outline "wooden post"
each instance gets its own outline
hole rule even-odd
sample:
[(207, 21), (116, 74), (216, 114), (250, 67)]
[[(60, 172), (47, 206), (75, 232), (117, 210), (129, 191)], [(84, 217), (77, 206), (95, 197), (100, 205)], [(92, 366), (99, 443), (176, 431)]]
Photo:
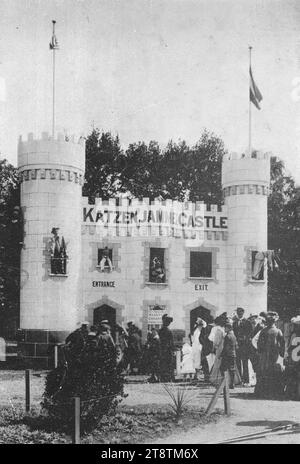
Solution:
[(224, 375), (224, 387), (223, 391), (224, 401), (224, 406), (225, 414), (229, 416), (231, 413), (230, 403), (229, 386), (229, 381), (228, 377), (229, 375), (227, 370)]
[(210, 415), (212, 412), (215, 406), (219, 396), (222, 391), (224, 387), (225, 381), (225, 377), (224, 377), (221, 382), (219, 386), (217, 387), (212, 399), (211, 400), (207, 409), (205, 413), (206, 415)]
[(229, 390), (228, 371), (226, 371), (222, 380), (219, 386), (217, 387), (215, 392), (211, 400), (205, 413), (206, 415), (210, 415), (214, 408), (217, 402), (218, 398), (222, 391), (223, 389), (224, 405), (225, 414), (229, 416), (231, 414)]
[(80, 399), (79, 397), (75, 397), (74, 400), (74, 432), (73, 441), (72, 439), (73, 444), (80, 444)]
[(179, 350), (177, 351), (176, 352), (176, 374), (178, 377), (181, 373), (181, 367), (180, 369), (181, 363), (181, 351)]
[(54, 368), (56, 369), (58, 366), (58, 345), (55, 345), (54, 348)]
[(26, 412), (29, 412), (30, 410), (30, 371), (31, 370), (27, 369), (25, 371), (25, 408)]

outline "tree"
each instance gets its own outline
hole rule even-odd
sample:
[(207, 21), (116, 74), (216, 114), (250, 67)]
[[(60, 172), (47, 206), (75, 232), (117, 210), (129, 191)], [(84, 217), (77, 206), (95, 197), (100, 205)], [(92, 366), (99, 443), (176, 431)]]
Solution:
[(120, 176), (122, 192), (127, 192), (129, 197), (135, 197), (139, 198), (146, 197), (152, 199), (156, 198), (160, 196), (164, 196), (164, 187), (163, 183), (164, 175), (164, 162), (162, 153), (157, 142), (151, 141), (148, 146), (143, 142), (131, 144), (129, 146), (125, 153), (123, 169)]
[(88, 196), (92, 203), (96, 197), (100, 197), (103, 199), (107, 199), (116, 195), (120, 188), (120, 171), (122, 168), (123, 153), (121, 149), (118, 136), (114, 137), (110, 132), (102, 133), (97, 129), (93, 129), (92, 133), (87, 137), (86, 144), (86, 164), (85, 183), (83, 189), (83, 195)]
[(268, 201), (268, 249), (280, 250), (280, 260), (278, 270), (269, 273), (268, 292), (268, 309), (275, 310), (285, 319), (289, 319), (291, 316), (296, 314), (299, 307), (300, 295), (300, 216), (297, 212), (300, 205), (300, 197), (299, 192), (292, 177), (285, 174), (284, 163), (273, 156), (271, 159), (271, 176), (270, 195)]
[(0, 160), (0, 183), (1, 187), (0, 198), (0, 297), (0, 326), (1, 334), (13, 337), (18, 324), (19, 312), (19, 290), (20, 268), (20, 245), (22, 233), (21, 214), (19, 206), (20, 202), (20, 195), (17, 169), (12, 166), (6, 159)]
[(201, 200), (209, 204), (222, 204), (222, 198), (221, 174), (222, 166), (222, 159), (226, 152), (223, 141), (220, 138), (206, 130), (204, 131), (196, 145), (192, 148), (191, 155), (191, 161), (188, 170), (189, 177), (188, 188), (190, 192), (189, 199), (191, 201)]
[(153, 141), (147, 145), (142, 142), (130, 145), (125, 154), (125, 167), (120, 177), (123, 190), (130, 192), (131, 196), (168, 199), (172, 199), (181, 201), (188, 200), (193, 201), (200, 200), (210, 203), (222, 203), (221, 172), (222, 159), (225, 149), (222, 140), (205, 129), (197, 143), (192, 149), (183, 141), (176, 142), (170, 141), (163, 152), (159, 147), (158, 143)]

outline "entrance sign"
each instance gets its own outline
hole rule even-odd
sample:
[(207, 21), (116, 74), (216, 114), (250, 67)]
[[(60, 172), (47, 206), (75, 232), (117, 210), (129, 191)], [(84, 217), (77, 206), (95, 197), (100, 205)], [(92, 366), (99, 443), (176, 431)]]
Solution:
[(115, 287), (115, 281), (92, 281), (92, 286), (95, 287)]

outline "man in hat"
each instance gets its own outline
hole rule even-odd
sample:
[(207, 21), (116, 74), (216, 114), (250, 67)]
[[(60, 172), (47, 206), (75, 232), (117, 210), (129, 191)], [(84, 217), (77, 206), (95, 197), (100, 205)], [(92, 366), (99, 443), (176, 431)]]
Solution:
[(159, 331), (160, 347), (161, 348), (160, 355), (160, 378), (162, 382), (169, 382), (174, 380), (174, 375), (173, 356), (174, 348), (173, 335), (170, 329), (169, 330), (169, 325), (173, 322), (173, 318), (168, 316), (166, 313), (162, 317), (162, 326)]
[(257, 373), (257, 381), (255, 391), (256, 396), (262, 398), (279, 398), (283, 392), (283, 382), (281, 365), (278, 363), (279, 356), (284, 356), (285, 344), (282, 332), (277, 328), (275, 324), (279, 317), (277, 313), (271, 311), (267, 313), (266, 326), (261, 332), (259, 337), (257, 346), (259, 358)]
[(127, 360), (129, 365), (130, 373), (137, 373), (140, 367), (140, 363), (142, 354), (142, 342), (140, 332), (138, 328), (135, 324), (131, 323), (128, 330), (128, 339), (127, 344), (128, 342), (127, 353)]
[(245, 385), (249, 385), (249, 371), (248, 366), (249, 356), (249, 352), (251, 332), (251, 325), (249, 321), (244, 317), (245, 310), (239, 306), (236, 311), (236, 315), (233, 321), (233, 329), (237, 342), (238, 346), (236, 356), (237, 367), (239, 371), (242, 381)]
[(110, 332), (110, 326), (107, 320), (103, 320), (98, 324), (97, 337), (97, 345), (95, 355), (95, 361), (98, 366), (102, 368), (108, 375), (110, 371), (116, 367), (117, 361), (117, 353), (115, 344)]
[(67, 336), (65, 343), (67, 347), (68, 352), (71, 358), (75, 359), (79, 357), (86, 345), (88, 338), (89, 331), (88, 328), (89, 324), (86, 320), (77, 324), (78, 328)]
[(51, 257), (51, 274), (66, 274), (66, 262), (67, 258), (65, 241), (63, 236), (60, 238), (59, 231), (59, 227), (53, 227), (51, 231), (52, 237), (49, 242), (49, 249)]
[(251, 362), (254, 373), (256, 374), (258, 363), (258, 357), (257, 346), (256, 349), (254, 345), (252, 342), (254, 338), (264, 327), (261, 317), (256, 314), (251, 314), (248, 319), (251, 325), (251, 331), (249, 339), (249, 358)]

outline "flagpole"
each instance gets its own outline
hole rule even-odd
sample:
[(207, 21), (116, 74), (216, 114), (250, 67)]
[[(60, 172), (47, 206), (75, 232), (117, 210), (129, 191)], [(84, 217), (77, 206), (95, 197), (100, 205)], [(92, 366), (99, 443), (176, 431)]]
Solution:
[(252, 123), (251, 104), (250, 93), (251, 81), (250, 71), (251, 67), (251, 54), (252, 46), (249, 46), (249, 157), (251, 157), (252, 143)]
[[(55, 126), (55, 45), (53, 48), (53, 104), (52, 123), (52, 135), (54, 138)], [(55, 25), (56, 21), (54, 20), (52, 21), (53, 25), (53, 37), (55, 37)]]

